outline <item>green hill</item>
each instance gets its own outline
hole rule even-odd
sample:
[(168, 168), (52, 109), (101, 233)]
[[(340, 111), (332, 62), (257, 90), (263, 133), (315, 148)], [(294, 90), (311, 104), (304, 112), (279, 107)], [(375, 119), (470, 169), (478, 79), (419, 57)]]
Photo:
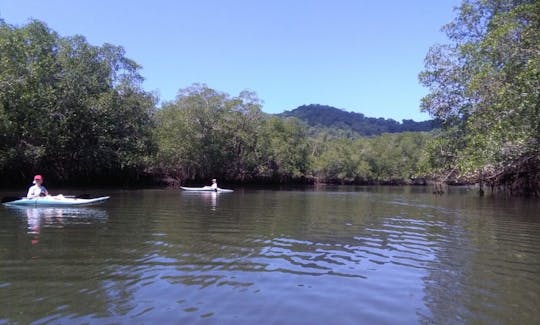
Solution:
[(411, 120), (402, 120), (401, 122), (391, 119), (377, 118), (367, 117), (360, 113), (350, 112), (330, 106), (314, 104), (304, 105), (290, 111), (286, 111), (277, 115), (283, 117), (294, 117), (303, 121), (309, 126), (318, 129), (325, 129), (338, 130), (341, 132), (349, 134), (353, 133), (362, 136), (366, 136), (379, 135), (385, 133), (416, 132), (425, 131), (430, 131), (440, 126), (439, 122), (435, 120), (431, 120), (418, 122)]

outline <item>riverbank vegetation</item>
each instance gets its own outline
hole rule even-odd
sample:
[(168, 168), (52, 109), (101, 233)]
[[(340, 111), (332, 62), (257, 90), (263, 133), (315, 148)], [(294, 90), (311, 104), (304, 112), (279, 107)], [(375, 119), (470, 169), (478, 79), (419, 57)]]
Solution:
[(125, 57), (123, 48), (109, 44), (98, 46), (90, 45), (83, 36), (61, 37), (41, 22), (33, 21), (22, 27), (14, 27), (0, 20), (0, 169), (2, 173), (1, 182), (7, 185), (31, 181), (32, 174), (38, 171), (46, 175), (51, 181), (75, 183), (90, 183), (107, 180), (112, 182), (136, 178), (155, 151), (155, 145), (152, 140), (153, 118), (156, 102), (155, 97), (141, 88), (140, 65)]
[(432, 47), (427, 55), (425, 69), (420, 75), (420, 81), (430, 89), (430, 94), (423, 99), (422, 109), (444, 122), (444, 130), (428, 147), (431, 171), (443, 181), (455, 179), (486, 184), (515, 193), (539, 195), (540, 185), (540, 2), (535, 0), (505, 1), (488, 0), (482, 1), (465, 0), (459, 8), (457, 17), (443, 28), (451, 43)]
[[(226, 182), (252, 183), (325, 182), (348, 184), (423, 184), (427, 178), (441, 182), (478, 183), (505, 189), (514, 194), (540, 194), (540, 83), (540, 4), (536, 1), (479, 1), (465, 0), (459, 9), (456, 19), (444, 28), (451, 44), (434, 46), (427, 55), (425, 69), (420, 75), (420, 81), (431, 90), (423, 100), (422, 109), (432, 115), (440, 129), (433, 129), (433, 122), (393, 121), (361, 117), (354, 123), (351, 113), (335, 111), (320, 105), (304, 106), (299, 112), (306, 116), (269, 115), (262, 112), (262, 104), (253, 91), (244, 91), (234, 97), (199, 83), (180, 90), (175, 100), (158, 105), (157, 96), (143, 89), (139, 64), (127, 58), (122, 47), (109, 44), (94, 47), (81, 36), (62, 37), (38, 20), (19, 27), (0, 22), (0, 186), (25, 185), (35, 172), (45, 174), (51, 183), (77, 185), (128, 185), (157, 183), (203, 183), (214, 177)], [(326, 115), (310, 115), (310, 108), (324, 111)]]
[(365, 184), (380, 183), (396, 184), (409, 182), (421, 174), (419, 164), (422, 150), (429, 137), (428, 133), (416, 132), (385, 134), (375, 137), (344, 138), (323, 132), (308, 137), (307, 126), (295, 118), (284, 118), (263, 114), (260, 102), (253, 92), (245, 91), (235, 98), (203, 85), (195, 85), (180, 91), (176, 100), (166, 104), (155, 113), (155, 139), (159, 149), (152, 165), (152, 172), (181, 180), (202, 180), (217, 177), (231, 181), (246, 182), (324, 182)]
[(92, 46), (82, 36), (62, 37), (38, 20), (17, 28), (2, 22), (0, 26), (0, 159), (1, 181), (4, 186), (25, 183), (37, 172), (47, 175), (49, 182), (72, 184), (136, 184), (142, 182), (202, 182), (215, 177), (225, 181), (266, 183), (270, 182), (403, 183), (418, 175), (418, 157), (428, 136), (424, 133), (403, 133), (367, 138), (338, 136), (328, 129), (309, 134), (307, 125), (298, 119), (263, 114), (261, 102), (252, 91), (244, 91), (234, 97), (202, 84), (195, 84), (179, 91), (176, 99), (157, 108), (157, 97), (141, 88), (140, 66), (125, 56), (123, 48), (114, 45)]

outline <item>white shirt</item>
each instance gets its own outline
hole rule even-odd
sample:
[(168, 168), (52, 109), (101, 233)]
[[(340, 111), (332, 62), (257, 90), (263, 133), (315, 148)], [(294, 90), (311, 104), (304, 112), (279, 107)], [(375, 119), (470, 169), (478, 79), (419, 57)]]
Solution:
[(46, 187), (35, 184), (29, 188), (27, 195), (27, 198), (32, 198), (39, 197), (41, 193), (46, 194), (47, 194), (47, 192)]

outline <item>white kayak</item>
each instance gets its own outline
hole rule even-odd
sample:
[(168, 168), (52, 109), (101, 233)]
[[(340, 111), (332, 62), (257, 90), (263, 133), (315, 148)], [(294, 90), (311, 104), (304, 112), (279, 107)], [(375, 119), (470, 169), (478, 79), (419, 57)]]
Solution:
[(209, 186), (205, 186), (203, 187), (181, 187), (181, 189), (185, 191), (200, 192), (233, 192), (233, 190), (232, 189), (214, 188), (213, 188)]
[(3, 203), (4, 205), (31, 206), (74, 206), (87, 205), (99, 203), (108, 200), (109, 196), (100, 197), (94, 198), (85, 198), (65, 197), (60, 195), (58, 196), (49, 196), (33, 198), (22, 198), (8, 202)]

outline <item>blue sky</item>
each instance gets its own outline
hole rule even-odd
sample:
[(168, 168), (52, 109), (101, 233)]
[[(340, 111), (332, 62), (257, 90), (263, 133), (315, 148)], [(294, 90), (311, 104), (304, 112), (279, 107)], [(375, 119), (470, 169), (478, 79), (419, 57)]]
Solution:
[(440, 28), (454, 17), (459, 0), (387, 0), (375, 1), (353, 0), (260, 0), (140, 1), (0, 0), (0, 17), (10, 24), (22, 26), (31, 18), (43, 21), (51, 28), (64, 36), (79, 34), (95, 45), (109, 43), (124, 46), (127, 56), (141, 65), (145, 89), (157, 92), (162, 101), (174, 100), (178, 90), (194, 83), (205, 83), (210, 87), (234, 96), (244, 89), (254, 90), (263, 102), (263, 112), (278, 113), (305, 104), (317, 103), (362, 113), (370, 117), (423, 120), (428, 119), (428, 115), (419, 111), (420, 100), (428, 91), (418, 83), (417, 75), (424, 68), (423, 60), (430, 46), (447, 41)]

